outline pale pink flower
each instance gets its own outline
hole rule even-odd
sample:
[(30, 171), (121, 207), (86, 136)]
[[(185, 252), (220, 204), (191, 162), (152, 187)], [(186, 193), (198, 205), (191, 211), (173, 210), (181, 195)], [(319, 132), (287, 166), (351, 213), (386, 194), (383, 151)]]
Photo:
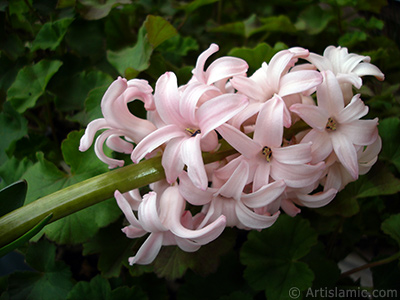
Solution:
[(358, 176), (357, 152), (358, 146), (370, 145), (375, 141), (378, 135), (377, 124), (377, 118), (373, 120), (360, 120), (360, 118), (366, 115), (368, 111), (368, 107), (364, 104), (359, 95), (355, 95), (349, 104), (345, 106), (342, 92), (337, 79), (331, 71), (323, 71), (324, 81), (317, 89), (317, 98), (318, 106), (303, 104), (293, 104), (290, 109), (297, 114), (313, 129), (304, 136), (301, 142), (306, 143), (312, 142), (312, 147), (313, 163), (320, 162), (329, 156), (333, 150), (340, 162), (348, 171), (355, 180)]
[[(330, 188), (334, 188), (339, 191), (343, 189), (346, 185), (355, 180), (348, 171), (338, 160), (336, 155), (333, 153), (326, 159), (327, 169), (327, 174), (326, 178), (323, 182), (325, 190)], [(367, 173), (375, 163), (377, 161), (379, 152), (380, 152), (382, 145), (381, 138), (378, 136), (374, 143), (366, 147), (360, 146), (357, 151), (357, 155), (358, 169), (359, 175), (363, 175)]]
[(301, 97), (299, 93), (311, 91), (322, 82), (322, 77), (317, 71), (311, 70), (298, 70), (289, 72), (299, 58), (307, 57), (309, 53), (308, 50), (301, 48), (292, 48), (288, 50), (283, 50), (274, 55), (269, 63), (264, 62), (261, 67), (251, 77), (239, 76), (234, 77), (231, 81), (232, 86), (243, 94), (249, 97), (250, 103), (247, 108), (232, 120), (232, 124), (238, 128), (242, 123), (258, 113), (260, 111), (262, 104), (271, 99), (275, 94), (280, 96), (284, 100), (288, 107), (293, 103), (301, 102)]
[(198, 107), (197, 102), (202, 94), (210, 88), (206, 86), (200, 87), (195, 83), (187, 87), (182, 93), (178, 90), (177, 79), (174, 73), (168, 72), (157, 80), (154, 98), (157, 111), (165, 125), (145, 137), (134, 149), (131, 156), (132, 160), (137, 163), (149, 153), (161, 145), (166, 144), (162, 159), (162, 164), (165, 170), (167, 181), (173, 183), (186, 164), (189, 176), (193, 181), (195, 185), (204, 190), (207, 186), (208, 180), (202, 157), (202, 151), (214, 151), (218, 145), (218, 138), (214, 129), (230, 119), (247, 105), (248, 100), (245, 96), (238, 94), (222, 94), (207, 101)]
[[(111, 158), (105, 155), (103, 149), (103, 144), (106, 143), (108, 147), (115, 151), (128, 154), (132, 153), (133, 147), (132, 142), (138, 143), (140, 141), (151, 132), (157, 129), (150, 121), (136, 117), (129, 110), (127, 104), (132, 101), (139, 100), (143, 102), (146, 109), (154, 109), (152, 90), (151, 86), (144, 80), (133, 79), (129, 81), (120, 77), (112, 83), (103, 96), (101, 103), (101, 107), (104, 118), (95, 119), (89, 123), (84, 134), (81, 139), (79, 149), (81, 151), (86, 151), (91, 146), (96, 132), (102, 129), (108, 129), (100, 134), (96, 140), (95, 145), (95, 151), (100, 160), (108, 164), (109, 168), (113, 168), (124, 165), (124, 161)], [(125, 136), (125, 139), (120, 138)]]
[(219, 50), (219, 46), (213, 43), (210, 47), (201, 54), (199, 56), (197, 60), (195, 68), (192, 70), (193, 76), (189, 83), (197, 82), (201, 83), (205, 85), (213, 85), (219, 89), (223, 93), (227, 92), (226, 88), (227, 80), (235, 76), (243, 75), (247, 72), (248, 68), (247, 62), (242, 59), (235, 57), (226, 56), (219, 58), (214, 61), (205, 69), (205, 64), (208, 58), (213, 54)]
[(149, 264), (154, 260), (163, 245), (176, 245), (186, 252), (192, 252), (197, 251), (200, 247), (214, 240), (223, 232), (226, 222), (226, 218), (221, 215), (213, 222), (205, 226), (199, 225), (205, 216), (201, 212), (193, 217), (189, 211), (185, 210), (186, 201), (181, 195), (177, 186), (170, 186), (159, 195), (155, 192), (151, 192), (145, 195), (138, 209), (138, 217), (136, 217), (130, 204), (121, 193), (115, 191), (115, 197), (119, 206), (130, 224), (121, 230), (130, 238), (136, 238), (151, 233), (134, 257), (129, 258), (129, 264)]
[(323, 56), (313, 53), (312, 53), (305, 59), (309, 61), (321, 71), (332, 71), (336, 76), (342, 89), (344, 96), (345, 104), (349, 103), (353, 95), (352, 86), (356, 87), (358, 89), (361, 87), (362, 83), (361, 77), (368, 75), (374, 76), (380, 80), (384, 80), (384, 74), (374, 65), (370, 63), (371, 58), (368, 56), (363, 56), (353, 53), (348, 53), (348, 49), (345, 47), (340, 47), (328, 46), (324, 51)]
[(215, 221), (223, 214), (226, 218), (226, 227), (235, 227), (243, 229), (263, 229), (271, 226), (279, 216), (279, 211), (273, 215), (266, 213), (260, 214), (255, 212), (255, 209), (266, 206), (275, 201), (284, 190), (285, 185), (283, 180), (278, 181), (265, 185), (260, 189), (255, 192), (246, 194), (244, 190), (248, 176), (249, 168), (248, 164), (243, 160), (227, 181), (223, 184), (219, 184), (213, 181), (213, 186), (204, 191), (197, 189), (190, 180), (185, 172), (181, 173), (179, 188), (181, 193), (188, 202), (197, 206), (203, 205), (202, 212), (206, 214), (201, 226)]
[(306, 143), (282, 147), (283, 133), (283, 126), (285, 122), (289, 117), (285, 112), (285, 104), (279, 96), (275, 95), (272, 99), (265, 103), (258, 115), (255, 126), (254, 134), (252, 139), (234, 127), (227, 124), (221, 125), (217, 130), (222, 136), (231, 145), (243, 155), (231, 161), (227, 165), (216, 172), (218, 176), (227, 177), (221, 173), (229, 174), (238, 166), (241, 160), (245, 160), (249, 163), (250, 167), (248, 183), (253, 181), (253, 190), (256, 191), (265, 185), (270, 183), (271, 178), (276, 181), (284, 180), (287, 186), (296, 188), (300, 188), (318, 180), (322, 174), (324, 167), (324, 162), (313, 165), (309, 164), (312, 158), (311, 153), (311, 143)]

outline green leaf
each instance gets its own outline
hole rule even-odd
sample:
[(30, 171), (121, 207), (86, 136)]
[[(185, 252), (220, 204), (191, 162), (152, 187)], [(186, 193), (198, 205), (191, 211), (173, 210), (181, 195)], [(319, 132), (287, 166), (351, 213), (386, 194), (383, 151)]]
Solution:
[(284, 15), (281, 15), (277, 16), (273, 16), (262, 18), (260, 18), (261, 23), (263, 24), (259, 30), (259, 31), (272, 32), (281, 32), (292, 33), (296, 31), (295, 27), (292, 23), (288, 16)]
[(380, 158), (387, 161), (395, 166), (400, 173), (400, 144), (398, 138), (400, 135), (400, 118), (389, 118), (387, 119), (380, 120), (378, 128), (379, 129), (379, 133), (382, 139), (382, 150), (380, 154)]
[(367, 40), (368, 36), (364, 31), (353, 31), (351, 32), (347, 32), (338, 39), (338, 44), (344, 47), (351, 47)]
[(147, 38), (153, 49), (157, 47), (165, 41), (177, 35), (176, 29), (167, 21), (163, 18), (159, 16), (155, 16), (149, 15), (146, 19), (144, 23), (145, 28), (147, 32)]
[(334, 200), (326, 206), (315, 210), (325, 216), (339, 215), (345, 217), (349, 217), (358, 213), (359, 211), (358, 199), (383, 195), (390, 195), (398, 193), (400, 190), (400, 179), (397, 178), (384, 167), (376, 164), (371, 171), (365, 175), (361, 176), (355, 181), (350, 183), (340, 192), (339, 192)]
[(263, 62), (269, 62), (273, 55), (275, 55), (278, 51), (283, 50), (289, 48), (285, 44), (281, 43), (276, 43), (273, 48), (269, 45), (265, 43), (259, 43), (256, 47), (252, 49), (244, 47), (240, 48), (234, 48), (227, 54), (229, 55), (241, 58), (247, 62), (249, 66), (250, 72), (254, 72), (256, 70), (260, 68)]
[(61, 66), (63, 62), (56, 60), (48, 60), (44, 59), (32, 66), (27, 66), (18, 72), (16, 79), (7, 92), (7, 99), (19, 113), (23, 113), (27, 109), (35, 106), (37, 100), (45, 93), (46, 87), (51, 78), (58, 70)]
[[(33, 163), (29, 160), (26, 158), (20, 161), (14, 157), (10, 158), (5, 163), (0, 166), (0, 176), (1, 180), (0, 184), (0, 188), (3, 188), (10, 184), (17, 181), (21, 179), (23, 174), (31, 167)], [(12, 172), (9, 171), (12, 170)]]
[(11, 103), (6, 102), (3, 106), (3, 110), (0, 114), (0, 134), (1, 138), (0, 147), (0, 166), (7, 161), (8, 157), (6, 151), (18, 140), (27, 134), (27, 123), (26, 119), (17, 112), (10, 104)]
[(133, 256), (132, 249), (133, 245), (137, 243), (138, 239), (129, 239), (121, 230), (122, 227), (121, 222), (116, 222), (111, 225), (101, 229), (98, 232), (92, 239), (83, 244), (83, 255), (95, 254), (99, 254), (98, 268), (103, 276), (107, 278), (112, 277), (119, 277), (121, 271), (121, 267), (128, 264), (128, 257)]
[(146, 34), (144, 25), (142, 26), (139, 31), (137, 42), (135, 46), (131, 47), (118, 51), (107, 51), (107, 58), (110, 63), (116, 68), (120, 75), (130, 79), (136, 77), (140, 72), (145, 70), (149, 67), (150, 63), (150, 59), (153, 49), (151, 45), (148, 41), (145, 36)]
[(332, 10), (323, 9), (320, 5), (310, 5), (305, 8), (298, 16), (297, 23), (296, 21), (295, 27), (299, 30), (305, 30), (308, 34), (315, 35), (321, 33), (334, 18), (335, 17)]
[(108, 87), (113, 81), (110, 75), (100, 71), (92, 71), (88, 72), (85, 71), (78, 73), (62, 82), (56, 86), (55, 91), (57, 97), (55, 101), (58, 109), (62, 111), (82, 110), (84, 107), (84, 102), (91, 90), (100, 87)]
[[(61, 171), (52, 163), (44, 159), (43, 154), (39, 153), (37, 156), (39, 161), (28, 170), (24, 175), (29, 185), (28, 187), (27, 204), (38, 198), (55, 192), (73, 184), (95, 176), (108, 170), (107, 165), (100, 161), (92, 150), (82, 153), (78, 149), (80, 139), (84, 132), (71, 132), (68, 137), (62, 144), (62, 149), (65, 161), (70, 167), (69, 173), (65, 173)], [(121, 213), (114, 199), (110, 199), (80, 211), (67, 217), (61, 219), (45, 227), (43, 232), (51, 239), (60, 243), (80, 243), (85, 241), (96, 233), (100, 227), (103, 227), (114, 221)]]
[(56, 254), (56, 247), (45, 240), (43, 240), (36, 244), (32, 244), (28, 249), (26, 256), (26, 262), (40, 272), (17, 272), (9, 276), (9, 282), (8, 291), (10, 299), (21, 300), (29, 299), (58, 300), (66, 299), (67, 292), (73, 287), (72, 275), (67, 265), (63, 262), (55, 260)]
[(180, 7), (180, 9), (182, 9), (188, 14), (189, 14), (196, 10), (200, 7), (220, 1), (218, 0), (194, 0), (189, 3), (185, 4)]
[(131, 0), (107, 0), (103, 1), (89, 0), (79, 0), (80, 3), (84, 5), (80, 12), (83, 17), (88, 20), (97, 20), (106, 17), (110, 12), (112, 8), (118, 5), (123, 4), (127, 4), (131, 3)]
[(27, 185), (26, 181), (18, 181), (0, 190), (0, 217), (22, 206), (25, 200), (27, 189)]
[(44, 24), (41, 28), (32, 44), (31, 51), (35, 51), (39, 49), (49, 49), (53, 51), (59, 46), (65, 35), (69, 26), (75, 18), (64, 18), (53, 22), (49, 22)]
[(391, 216), (382, 222), (381, 227), (382, 231), (391, 236), (399, 245), (400, 247), (400, 214), (396, 214)]
[(79, 281), (68, 294), (66, 298), (68, 300), (85, 300), (89, 299), (104, 300), (112, 300), (135, 299), (141, 300), (143, 299), (147, 299), (147, 297), (140, 288), (136, 287), (130, 288), (126, 286), (120, 287), (112, 290), (109, 282), (105, 279), (98, 275), (89, 282)]
[(163, 247), (154, 262), (154, 272), (160, 277), (164, 277), (169, 280), (173, 280), (182, 277), (188, 269), (191, 269), (197, 273), (204, 276), (216, 271), (219, 264), (220, 257), (230, 250), (234, 245), (235, 236), (233, 232), (227, 229), (223, 234), (214, 241), (202, 247), (197, 251), (192, 253), (185, 252), (177, 247)]
[(248, 241), (243, 244), (241, 251), (241, 262), (246, 266), (244, 277), (253, 289), (258, 290), (264, 290), (268, 299), (289, 299), (289, 292), (290, 288), (295, 287), (302, 291), (310, 287), (314, 278), (314, 274), (307, 264), (299, 260), (309, 253), (311, 247), (317, 243), (317, 234), (310, 226), (308, 221), (298, 216), (292, 218), (286, 215), (282, 215), (278, 219), (276, 223), (269, 228), (259, 232), (250, 232), (248, 236)]

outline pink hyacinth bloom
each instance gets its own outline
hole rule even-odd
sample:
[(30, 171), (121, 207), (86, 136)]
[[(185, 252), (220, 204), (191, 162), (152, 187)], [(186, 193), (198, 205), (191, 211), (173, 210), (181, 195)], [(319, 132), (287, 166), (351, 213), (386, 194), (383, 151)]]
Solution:
[(208, 58), (213, 54), (219, 50), (219, 46), (213, 43), (210, 47), (201, 54), (199, 56), (197, 60), (195, 68), (192, 70), (193, 76), (189, 83), (197, 82), (201, 83), (205, 85), (215, 85), (222, 93), (226, 93), (226, 84), (229, 78), (240, 75), (244, 75), (248, 71), (248, 66), (247, 62), (242, 59), (234, 57), (226, 56), (219, 58), (214, 61), (205, 69), (205, 64)]
[(263, 229), (271, 226), (279, 216), (279, 211), (273, 215), (266, 213), (261, 214), (254, 212), (258, 208), (267, 206), (273, 202), (281, 195), (285, 188), (284, 180), (274, 182), (266, 185), (262, 188), (255, 192), (247, 194), (243, 192), (247, 180), (249, 169), (247, 162), (242, 161), (239, 166), (224, 184), (216, 184), (213, 181), (213, 186), (204, 191), (197, 189), (190, 180), (185, 172), (181, 173), (179, 188), (181, 193), (188, 202), (197, 206), (203, 205), (203, 211), (206, 215), (201, 225), (205, 225), (216, 220), (223, 214), (226, 218), (226, 226), (244, 229)]
[(182, 92), (178, 91), (177, 79), (174, 73), (168, 72), (157, 80), (155, 95), (155, 105), (159, 116), (165, 125), (145, 137), (134, 149), (131, 156), (132, 160), (136, 163), (159, 146), (166, 144), (162, 159), (162, 164), (165, 170), (167, 181), (172, 184), (186, 165), (189, 176), (196, 186), (205, 190), (208, 184), (208, 180), (201, 153), (202, 151), (213, 151), (218, 145), (218, 138), (214, 129), (230, 119), (247, 105), (248, 101), (245, 96), (238, 94), (221, 94), (197, 106), (198, 101), (202, 94), (211, 88), (193, 83)]
[[(338, 160), (335, 154), (333, 152), (328, 158), (326, 163), (327, 165), (327, 176), (325, 181), (323, 182), (325, 190), (332, 188), (334, 188), (340, 191), (350, 182), (354, 181), (354, 179)], [(359, 147), (357, 151), (357, 158), (359, 171), (359, 175), (363, 175), (367, 173), (375, 163), (377, 161), (379, 152), (380, 152), (382, 145), (381, 138), (378, 136), (375, 142), (370, 145), (366, 147)]]
[(261, 67), (251, 77), (239, 76), (234, 77), (231, 81), (232, 86), (243, 94), (249, 97), (250, 103), (247, 108), (232, 120), (232, 125), (238, 128), (242, 123), (256, 114), (261, 108), (262, 104), (271, 99), (275, 94), (280, 96), (285, 102), (288, 108), (293, 103), (301, 102), (300, 93), (312, 90), (322, 82), (322, 77), (319, 72), (312, 70), (307, 70), (289, 71), (297, 61), (299, 57), (303, 58), (308, 56), (308, 50), (301, 48), (292, 48), (288, 50), (283, 50), (274, 55), (268, 65), (265, 61)]
[(325, 81), (317, 88), (317, 98), (318, 106), (303, 104), (293, 104), (290, 109), (297, 114), (313, 129), (305, 135), (301, 142), (306, 143), (312, 142), (312, 152), (313, 158), (312, 162), (318, 162), (323, 160), (329, 156), (333, 150), (339, 161), (347, 170), (353, 179), (358, 179), (358, 174), (357, 151), (358, 147), (372, 144), (376, 139), (378, 135), (377, 124), (379, 119), (369, 120), (360, 120), (360, 118), (366, 115), (368, 111), (368, 107), (364, 104), (359, 95), (355, 95), (349, 104), (345, 106), (342, 91), (338, 81), (334, 74), (330, 71), (322, 72)]
[(218, 176), (227, 177), (221, 173), (228, 174), (238, 166), (241, 160), (247, 160), (250, 166), (249, 178), (247, 182), (253, 182), (253, 190), (255, 191), (270, 183), (270, 178), (276, 181), (284, 180), (287, 186), (296, 188), (300, 188), (318, 180), (322, 174), (324, 167), (323, 161), (315, 165), (308, 164), (311, 160), (311, 143), (300, 144), (282, 147), (283, 133), (283, 124), (290, 118), (285, 113), (285, 104), (279, 96), (275, 95), (272, 99), (265, 103), (259, 113), (256, 121), (253, 139), (250, 138), (242, 132), (228, 124), (221, 125), (217, 130), (222, 136), (231, 145), (243, 155), (233, 160), (227, 165), (216, 172)]
[(201, 213), (193, 217), (189, 211), (185, 211), (185, 200), (181, 195), (177, 186), (170, 186), (160, 195), (154, 192), (150, 192), (143, 197), (143, 200), (138, 209), (138, 217), (135, 216), (129, 203), (122, 194), (117, 191), (115, 193), (115, 197), (119, 206), (125, 215), (130, 225), (124, 228), (123, 231), (129, 238), (136, 238), (151, 233), (134, 257), (129, 258), (129, 264), (149, 264), (154, 260), (163, 245), (176, 245), (186, 252), (192, 252), (197, 251), (200, 247), (216, 239), (223, 232), (226, 222), (225, 216), (221, 216), (211, 223), (206, 226), (199, 225), (204, 217)]
[(325, 50), (322, 56), (317, 54), (311, 53), (306, 59), (321, 71), (332, 71), (336, 76), (342, 89), (344, 96), (345, 104), (349, 103), (353, 95), (352, 86), (353, 86), (359, 89), (362, 85), (362, 81), (361, 77), (369, 75), (374, 76), (380, 80), (384, 80), (384, 74), (374, 65), (370, 63), (371, 58), (368, 56), (363, 56), (352, 53), (348, 53), (348, 49), (345, 47), (340, 47), (328, 46)]
[[(89, 123), (84, 134), (81, 139), (79, 149), (81, 151), (86, 151), (91, 146), (96, 132), (102, 129), (108, 129), (99, 135), (95, 143), (95, 151), (100, 160), (108, 164), (110, 169), (119, 166), (123, 166), (124, 161), (111, 158), (105, 155), (103, 149), (103, 144), (106, 143), (108, 147), (115, 151), (128, 154), (132, 152), (133, 146), (131, 141), (138, 142), (150, 133), (156, 129), (150, 121), (136, 117), (129, 111), (127, 103), (136, 100), (142, 101), (147, 109), (154, 109), (152, 90), (151, 86), (144, 80), (140, 80), (136, 79), (128, 81), (120, 77), (112, 83), (103, 96), (101, 103), (101, 107), (104, 118), (96, 119)], [(120, 138), (121, 136), (126, 138), (127, 140)]]

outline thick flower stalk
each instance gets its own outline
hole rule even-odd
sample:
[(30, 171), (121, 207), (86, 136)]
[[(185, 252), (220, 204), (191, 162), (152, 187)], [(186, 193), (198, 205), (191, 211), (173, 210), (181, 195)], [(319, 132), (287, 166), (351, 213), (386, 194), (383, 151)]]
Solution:
[[(198, 57), (191, 80), (179, 87), (174, 72), (164, 73), (156, 82), (154, 92), (146, 81), (136, 79), (128, 81), (119, 77), (107, 90), (102, 101), (103, 118), (91, 121), (81, 141), (80, 150), (85, 151), (90, 147), (98, 130), (105, 129), (96, 139), (95, 150), (98, 157), (112, 168), (122, 166), (124, 162), (105, 156), (102, 148), (104, 143), (114, 151), (129, 154), (133, 163), (160, 155), (166, 179), (151, 184), (149, 193), (142, 196), (138, 189), (124, 193), (115, 190), (115, 197), (128, 222), (127, 226), (122, 229), (128, 238), (148, 237), (135, 255), (129, 259), (130, 264), (149, 264), (155, 259), (162, 246), (175, 245), (187, 252), (192, 252), (217, 238), (226, 227), (236, 227), (245, 230), (259, 230), (271, 227), (282, 212), (294, 217), (302, 207), (315, 208), (325, 206), (333, 200), (337, 192), (369, 170), (375, 162), (381, 147), (381, 141), (377, 131), (378, 119), (365, 120), (368, 109), (359, 94), (353, 94), (352, 87), (361, 88), (361, 76), (372, 75), (383, 81), (384, 76), (377, 67), (371, 64), (369, 57), (352, 54), (345, 48), (329, 46), (323, 56), (311, 53), (307, 49), (296, 47), (276, 53), (269, 63), (265, 62), (253, 75), (247, 76), (248, 65), (244, 60), (233, 57), (222, 57), (215, 60), (205, 69), (206, 61), (219, 49), (215, 43)], [(208, 165), (203, 160), (203, 152), (214, 153), (220, 146), (223, 139), (238, 152)], [(148, 113), (147, 120), (139, 119), (128, 111), (127, 102), (141, 100)], [(284, 128), (302, 128), (290, 136), (285, 136)], [(309, 125), (308, 129), (293, 124), (301, 120)], [(297, 64), (299, 58), (311, 63)], [(199, 212), (192, 216), (191, 207)]]

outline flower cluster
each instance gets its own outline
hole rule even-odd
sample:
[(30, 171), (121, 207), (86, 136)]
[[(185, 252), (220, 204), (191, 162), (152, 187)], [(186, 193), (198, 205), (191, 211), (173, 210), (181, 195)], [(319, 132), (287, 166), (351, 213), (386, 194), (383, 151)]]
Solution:
[[(301, 206), (316, 208), (328, 204), (345, 185), (367, 172), (375, 162), (381, 146), (377, 128), (378, 120), (362, 120), (369, 110), (358, 94), (353, 95), (353, 87), (360, 89), (363, 75), (372, 75), (383, 81), (384, 76), (380, 70), (369, 62), (369, 57), (349, 53), (346, 48), (329, 46), (321, 56), (299, 47), (281, 51), (274, 55), (268, 64), (264, 63), (253, 75), (247, 77), (248, 65), (244, 60), (233, 57), (220, 57), (205, 67), (207, 59), (219, 49), (214, 43), (199, 56), (190, 81), (186, 85), (178, 86), (176, 75), (171, 72), (165, 73), (157, 80), (154, 91), (147, 81), (137, 79), (129, 80), (119, 78), (110, 85), (102, 100), (101, 107), (104, 117), (91, 122), (81, 140), (80, 151), (86, 151), (91, 145), (98, 130), (105, 129), (97, 138), (94, 146), (97, 156), (111, 168), (124, 165), (124, 161), (105, 156), (103, 149), (104, 144), (114, 151), (131, 155), (132, 162), (137, 163), (144, 159), (160, 155), (167, 179), (150, 184), (151, 191), (142, 197), (137, 189), (126, 193), (115, 192), (115, 197), (129, 224), (122, 230), (130, 239), (150, 234), (135, 256), (130, 258), (130, 264), (149, 264), (154, 260), (163, 245), (176, 245), (186, 252), (193, 252), (218, 237), (226, 227), (261, 230), (272, 225), (282, 211), (291, 216), (298, 214)], [(217, 151), (222, 138), (238, 152), (217, 162), (204, 164), (201, 153)], [(136, 100), (142, 101), (147, 112), (147, 119), (138, 118), (129, 111), (127, 103)]]

